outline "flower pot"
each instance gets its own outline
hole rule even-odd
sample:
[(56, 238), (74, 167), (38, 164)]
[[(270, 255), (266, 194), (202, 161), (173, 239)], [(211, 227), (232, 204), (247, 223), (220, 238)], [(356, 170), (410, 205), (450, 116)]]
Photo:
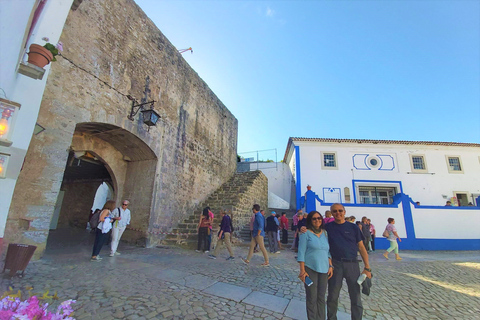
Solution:
[(28, 58), (28, 62), (37, 66), (41, 68), (48, 64), (52, 61), (53, 57), (52, 53), (47, 49), (39, 45), (35, 44), (31, 44), (29, 49)]

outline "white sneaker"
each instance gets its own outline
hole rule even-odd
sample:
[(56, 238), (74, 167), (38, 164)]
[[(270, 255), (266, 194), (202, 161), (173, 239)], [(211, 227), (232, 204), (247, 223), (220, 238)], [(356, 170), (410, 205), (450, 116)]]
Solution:
[(111, 254), (108, 256), (112, 257), (116, 254), (112, 253), (109, 253)]
[(121, 255), (121, 253), (117, 252), (115, 252), (115, 255)]

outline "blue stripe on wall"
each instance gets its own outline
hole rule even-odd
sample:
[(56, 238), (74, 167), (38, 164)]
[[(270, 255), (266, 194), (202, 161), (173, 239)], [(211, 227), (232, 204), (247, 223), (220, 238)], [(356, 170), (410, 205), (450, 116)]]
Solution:
[[(412, 241), (406, 241), (406, 239), (402, 239), (402, 242), (399, 242), (399, 250), (427, 250), (436, 251), (451, 250), (455, 251), (472, 250), (480, 250), (480, 239), (415, 239)], [(386, 238), (380, 237), (381, 238), (375, 237), (375, 244), (376, 250), (385, 250), (390, 246), (390, 242)], [(377, 234), (382, 234), (377, 232)]]
[[(402, 242), (399, 242), (399, 250), (430, 250), (434, 251), (449, 250), (480, 250), (480, 239), (417, 239), (416, 237), (411, 208), (410, 204), (413, 203), (409, 196), (402, 193), (403, 194), (398, 194), (393, 198), (396, 203), (400, 198), (403, 208), (404, 218), (407, 236), (407, 238), (402, 238)], [(381, 236), (375, 238), (375, 245), (376, 249), (386, 249), (390, 246), (390, 242), (385, 238), (382, 237), (383, 230), (377, 230), (377, 235)], [(432, 207), (436, 209), (443, 207)], [(453, 207), (457, 209), (459, 207)]]
[(300, 161), (300, 153), (299, 146), (295, 146), (295, 150), (296, 174), (296, 202), (297, 210), (301, 209), (300, 208), (301, 188), (301, 180)]

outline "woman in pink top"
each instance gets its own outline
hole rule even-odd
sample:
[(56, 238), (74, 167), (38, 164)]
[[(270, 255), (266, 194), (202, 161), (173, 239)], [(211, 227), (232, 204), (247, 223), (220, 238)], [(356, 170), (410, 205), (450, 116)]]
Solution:
[(386, 227), (387, 232), (388, 231), (389, 235), (387, 239), (388, 240), (390, 241), (390, 246), (387, 250), (383, 255), (388, 261), (388, 254), (392, 251), (394, 251), (396, 258), (396, 260), (402, 260), (398, 253), (398, 247), (397, 238), (401, 243), (401, 238), (399, 237), (396, 229), (394, 225), (396, 221), (392, 218), (388, 218), (388, 224)]
[(325, 219), (324, 217), (323, 222), (324, 224), (329, 223), (333, 221), (334, 221), (334, 219), (330, 210), (326, 210), (325, 213)]

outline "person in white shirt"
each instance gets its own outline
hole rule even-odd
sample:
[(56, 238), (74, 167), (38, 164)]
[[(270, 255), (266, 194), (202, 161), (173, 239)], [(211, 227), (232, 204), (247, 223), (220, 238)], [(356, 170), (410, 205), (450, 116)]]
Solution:
[(123, 200), (121, 207), (114, 209), (112, 213), (114, 222), (113, 221), (112, 232), (111, 251), (110, 256), (112, 257), (116, 255), (121, 255), (117, 252), (118, 244), (122, 235), (126, 228), (126, 226), (130, 224), (131, 216), (130, 209), (129, 211), (128, 207), (130, 203), (128, 200)]

